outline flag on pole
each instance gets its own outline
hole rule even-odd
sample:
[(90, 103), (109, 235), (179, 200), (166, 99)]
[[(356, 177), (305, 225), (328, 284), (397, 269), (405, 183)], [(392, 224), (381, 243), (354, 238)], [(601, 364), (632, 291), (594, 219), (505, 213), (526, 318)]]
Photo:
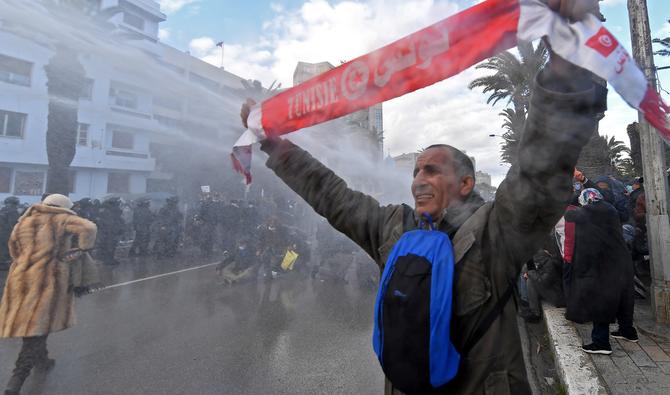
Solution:
[(278, 136), (340, 117), (433, 84), (455, 75), (479, 62), (517, 45), (517, 41), (529, 41), (546, 37), (554, 52), (566, 60), (590, 71), (609, 82), (630, 106), (643, 112), (648, 122), (655, 127), (666, 141), (670, 142), (669, 106), (664, 103), (658, 93), (649, 86), (643, 73), (626, 50), (595, 16), (589, 15), (582, 21), (570, 22), (553, 11), (540, 0), (487, 0), (363, 56), (352, 60), (264, 101), (253, 108), (248, 119), (248, 129), (235, 144), (231, 156), (235, 169), (245, 175), (247, 182), (251, 182), (251, 149), (246, 147), (265, 138)]

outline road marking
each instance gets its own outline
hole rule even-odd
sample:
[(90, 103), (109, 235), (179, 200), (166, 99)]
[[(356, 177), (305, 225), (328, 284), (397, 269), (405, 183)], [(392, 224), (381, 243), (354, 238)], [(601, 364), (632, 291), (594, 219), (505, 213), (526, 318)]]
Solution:
[(99, 292), (105, 290), (119, 287), (136, 283), (155, 279), (172, 275), (181, 273), (200, 269), (213, 266), (218, 264), (221, 262), (215, 262), (199, 266), (193, 267), (188, 268), (172, 272), (166, 273), (161, 274), (148, 277), (120, 283), (107, 286), (96, 289), (92, 292)]

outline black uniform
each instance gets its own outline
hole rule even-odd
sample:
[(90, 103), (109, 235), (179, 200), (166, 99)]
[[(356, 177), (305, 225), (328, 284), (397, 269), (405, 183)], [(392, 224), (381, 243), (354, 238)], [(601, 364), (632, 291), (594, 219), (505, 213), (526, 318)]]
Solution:
[(76, 212), (78, 216), (82, 217), (97, 224), (98, 219), (97, 216), (97, 211), (92, 200), (88, 198), (84, 198), (74, 203), (72, 210)]
[(143, 200), (138, 202), (133, 214), (133, 227), (135, 231), (134, 241), (129, 253), (129, 256), (139, 256), (143, 257), (148, 255), (149, 251), (149, 245), (151, 238), (151, 226), (154, 220), (154, 215), (150, 209), (149, 200)]
[(178, 207), (178, 198), (172, 197), (167, 200), (167, 204), (160, 209), (156, 220), (157, 224), (158, 234), (156, 242), (154, 245), (154, 253), (158, 258), (167, 257), (174, 257), (177, 253), (179, 241), (181, 237), (183, 216)]
[(98, 216), (98, 257), (104, 264), (113, 265), (118, 264), (114, 257), (117, 246), (124, 231), (125, 224), (122, 218), (122, 210), (120, 206), (120, 200), (116, 198), (111, 198), (102, 203)]
[(199, 228), (198, 244), (204, 256), (208, 257), (211, 256), (213, 248), (218, 216), (217, 203), (209, 197), (201, 200), (197, 216), (197, 221)]
[(19, 218), (19, 200), (15, 197), (9, 197), (4, 200), (4, 205), (0, 210), (0, 268), (4, 268), (8, 267), (11, 260), (11, 258), (9, 254), (8, 243), (11, 233)]

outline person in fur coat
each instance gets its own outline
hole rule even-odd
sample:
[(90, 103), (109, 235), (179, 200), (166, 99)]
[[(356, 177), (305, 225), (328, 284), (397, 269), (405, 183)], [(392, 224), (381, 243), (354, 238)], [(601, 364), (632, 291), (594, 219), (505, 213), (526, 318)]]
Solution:
[(84, 293), (88, 286), (98, 281), (94, 264), (87, 252), (94, 247), (97, 229), (95, 224), (78, 216), (71, 210), (72, 202), (68, 197), (57, 194), (47, 196), (40, 204), (33, 205), (21, 216), (10, 237), (9, 248), (12, 261), (0, 305), (0, 338), (22, 338), (23, 342), (13, 374), (4, 395), (17, 395), (32, 368), (50, 369), (55, 363), (48, 356), (46, 341), (48, 334), (72, 327), (75, 323), (72, 297)]

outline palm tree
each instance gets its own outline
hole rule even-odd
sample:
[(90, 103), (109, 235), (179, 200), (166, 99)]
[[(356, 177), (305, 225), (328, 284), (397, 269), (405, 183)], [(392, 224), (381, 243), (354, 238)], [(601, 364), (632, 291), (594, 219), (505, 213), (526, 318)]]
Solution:
[(46, 139), (47, 154), (49, 166), (47, 174), (46, 192), (68, 195), (70, 188), (70, 182), (69, 167), (75, 155), (78, 123), (78, 101), (85, 83), (85, 72), (74, 51), (66, 47), (58, 46), (55, 54), (44, 68), (47, 76), (47, 89), (49, 97)]
[(609, 139), (607, 135), (603, 137), (607, 144), (607, 148), (608, 156), (610, 163), (613, 167), (618, 168), (624, 159), (623, 155), (625, 154), (630, 155), (631, 151), (629, 147), (626, 146), (624, 142), (616, 140), (614, 136), (610, 137)]
[[(660, 44), (662, 48), (654, 52), (655, 55), (664, 56), (670, 56), (670, 37), (667, 37), (662, 39), (658, 38), (654, 38), (651, 43)], [(670, 23), (670, 20), (668, 20), (668, 23)]]
[(506, 130), (502, 136), (504, 141), (501, 145), (501, 157), (503, 161), (512, 165), (516, 163), (518, 155), (518, 148), (526, 118), (526, 114), (523, 109), (518, 112), (511, 108), (507, 108), (500, 113), (505, 119), (502, 127)]
[(505, 118), (503, 126), (506, 130), (504, 135), (505, 141), (502, 145), (501, 154), (503, 161), (512, 164), (516, 162), (518, 143), (521, 137), (530, 101), (531, 86), (534, 79), (548, 59), (548, 50), (541, 41), (535, 49), (531, 42), (520, 42), (518, 45), (519, 57), (508, 51), (499, 54), (476, 66), (476, 68), (495, 71), (494, 74), (475, 79), (469, 85), (469, 89), (483, 88), (483, 94), (490, 94), (486, 103), (494, 105), (504, 99), (512, 106), (499, 114)]
[[(51, 45), (55, 53), (44, 68), (47, 78), (47, 88), (49, 99), (46, 137), (48, 164), (46, 193), (59, 193), (68, 196), (70, 189), (70, 166), (76, 152), (76, 144), (78, 124), (78, 102), (85, 85), (85, 71), (78, 59), (78, 53), (71, 47), (61, 42), (57, 42)], [(80, 14), (82, 18), (92, 15), (96, 9), (96, 2), (89, 0), (45, 0), (44, 3), (53, 14)]]

